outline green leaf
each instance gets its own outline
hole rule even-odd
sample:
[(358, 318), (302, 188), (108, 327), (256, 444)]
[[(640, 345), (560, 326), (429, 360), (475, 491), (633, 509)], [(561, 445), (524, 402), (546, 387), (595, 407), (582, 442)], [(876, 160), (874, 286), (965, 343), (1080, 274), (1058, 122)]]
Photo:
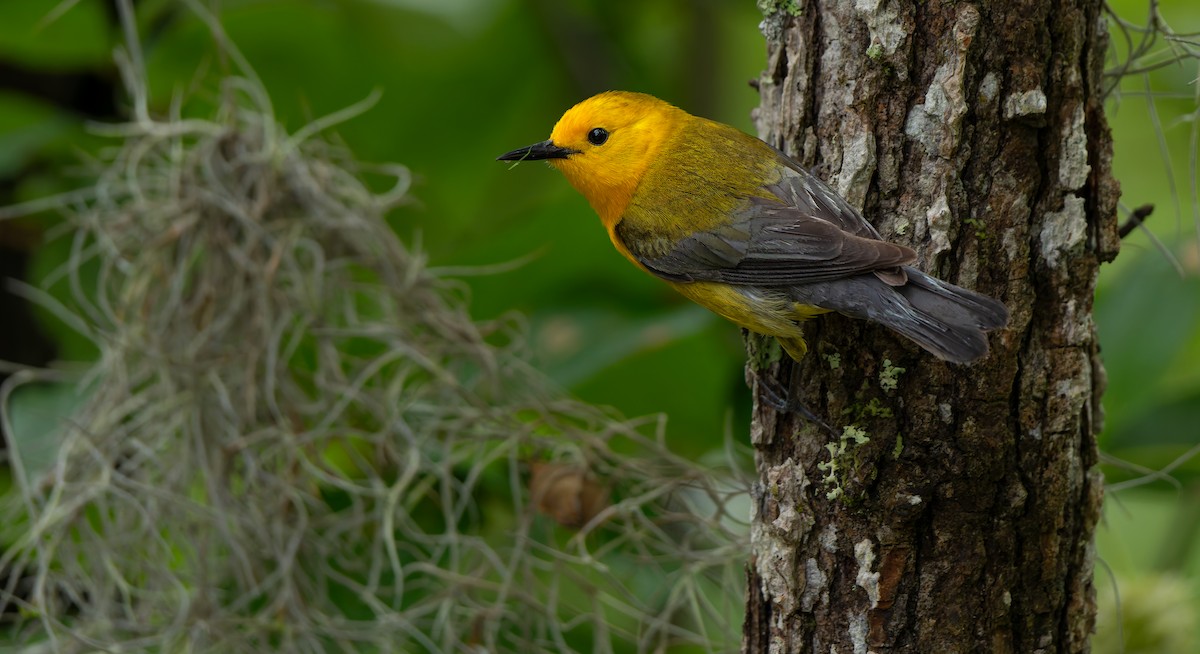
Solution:
[(692, 336), (715, 321), (715, 316), (699, 306), (688, 304), (649, 317), (632, 319), (626, 316), (598, 309), (556, 312), (553, 317), (539, 322), (535, 337), (541, 351), (560, 355), (545, 368), (551, 377), (565, 386), (574, 386), (642, 351), (664, 347), (679, 340)]
[(1151, 446), (1177, 445), (1185, 448), (1197, 444), (1197, 427), (1200, 422), (1200, 387), (1177, 398), (1164, 398), (1158, 402), (1148, 404), (1143, 410), (1122, 420), (1118, 427), (1109, 431), (1106, 440), (1106, 449), (1110, 451)]
[[(1124, 428), (1127, 421), (1141, 421), (1147, 416), (1152, 416), (1167, 397), (1176, 397), (1200, 391), (1200, 352), (1197, 348), (1200, 335), (1200, 277), (1194, 275), (1183, 278), (1160, 256), (1153, 254), (1142, 256), (1126, 267), (1119, 278), (1111, 281), (1097, 299), (1095, 312), (1109, 385), (1103, 400), (1109, 419), (1104, 445)], [(1138, 428), (1138, 432), (1150, 440), (1141, 443), (1175, 442), (1172, 432)], [(1192, 413), (1192, 424), (1200, 424), (1200, 414)]]
[(111, 39), (112, 30), (102, 2), (59, 2), (23, 0), (0, 2), (0, 57), (43, 69), (65, 69), (91, 65), (110, 67)]
[(68, 118), (49, 106), (17, 94), (0, 93), (0, 178), (13, 177), (40, 151), (55, 140), (64, 137), (69, 130), (75, 129), (75, 125)]
[(28, 382), (19, 385), (6, 397), (0, 397), (5, 403), (0, 406), (0, 411), (6, 415), (9, 432), (5, 434), (10, 456), (15, 465), (19, 465), (17, 481), (27, 481), (39, 478), (53, 466), (65, 434), (66, 422), (83, 403), (90, 393), (82, 390), (75, 384), (63, 383)]

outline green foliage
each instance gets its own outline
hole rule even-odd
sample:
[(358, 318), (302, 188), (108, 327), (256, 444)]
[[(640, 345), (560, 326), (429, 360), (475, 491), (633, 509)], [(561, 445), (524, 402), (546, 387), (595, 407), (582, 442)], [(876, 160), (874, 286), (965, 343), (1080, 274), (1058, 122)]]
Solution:
[[(1108, 486), (1104, 521), (1098, 533), (1097, 550), (1104, 564), (1096, 573), (1101, 606), (1094, 649), (1099, 652), (1179, 652), (1196, 650), (1200, 594), (1196, 592), (1200, 571), (1200, 515), (1196, 514), (1200, 489), (1200, 430), (1200, 216), (1197, 207), (1196, 149), (1200, 110), (1194, 90), (1196, 45), (1192, 36), (1200, 25), (1200, 5), (1179, 0), (1157, 3), (1151, 31), (1124, 33), (1147, 23), (1147, 3), (1140, 0), (1117, 0), (1108, 4), (1116, 14), (1130, 21), (1123, 26), (1111, 21), (1112, 45), (1108, 67), (1114, 75), (1127, 69), (1126, 62), (1136, 56), (1135, 74), (1105, 79), (1114, 88), (1106, 107), (1114, 138), (1114, 171), (1122, 186), (1122, 203), (1130, 208), (1153, 202), (1156, 209), (1143, 228), (1134, 231), (1123, 241), (1119, 258), (1101, 269), (1095, 312), (1108, 384), (1104, 395), (1105, 427), (1100, 440)], [(1192, 56), (1176, 65), (1165, 65), (1170, 57)], [(1163, 31), (1172, 29), (1179, 35), (1164, 38)]]
[[(290, 129), (382, 90), (377, 109), (338, 129), (339, 135), (364, 161), (404, 161), (414, 172), (413, 202), (388, 217), (403, 238), (418, 237), (433, 266), (455, 272), (519, 262), (498, 275), (464, 275), (474, 317), (491, 320), (515, 310), (530, 316), (534, 334), (569, 320), (587, 345), (576, 352), (539, 350), (536, 357), (558, 382), (596, 404), (615, 404), (626, 414), (664, 411), (675, 416), (667, 427), (667, 440), (697, 453), (720, 448), (726, 433), (725, 410), (749, 411), (746, 385), (727, 383), (745, 360), (737, 329), (712, 319), (616, 255), (588, 205), (559, 176), (536, 165), (510, 170), (494, 161), (496, 154), (546, 136), (562, 111), (589, 94), (615, 87), (651, 92), (700, 113), (751, 130), (749, 114), (758, 97), (744, 81), (758, 75), (764, 62), (754, 3), (721, 3), (693, 7), (690, 3), (527, 3), (523, 2), (387, 3), (365, 0), (329, 3), (270, 0), (251, 3), (220, 3), (221, 22), (266, 86), (276, 115)], [(119, 36), (100, 2), (80, 2), (44, 27), (38, 25), (60, 4), (55, 0), (0, 3), (0, 52), (18, 52), (31, 67), (54, 67), (60, 60), (93, 67), (114, 78), (109, 55)], [(209, 29), (176, 2), (139, 3), (139, 24), (156, 32), (145, 48), (152, 110), (165, 113), (176, 95), (188, 94), (185, 115), (205, 116), (219, 99), (195, 90), (196, 69), (227, 70), (230, 62), (214, 54)], [(93, 151), (100, 143), (81, 139), (82, 120), (43, 111), (40, 104), (12, 116), (0, 139), (20, 139), (29, 145), (0, 151), (0, 160), (39, 148), (40, 170), (58, 172), (79, 158), (74, 141)], [(45, 314), (68, 359), (94, 358), (90, 343)], [(695, 368), (670, 384), (671, 392), (628, 393), (638, 380), (659, 377), (664, 365)], [(18, 193), (29, 198), (78, 185), (39, 173), (22, 178)], [(68, 254), (70, 239), (48, 246), (34, 265), (39, 279), (47, 277)], [(50, 289), (62, 301), (70, 291), (60, 285)], [(744, 438), (748, 427), (738, 420), (734, 433)], [(57, 140), (58, 150), (44, 148), (46, 139)], [(0, 129), (6, 124), (0, 97)]]
[(64, 439), (64, 418), (72, 415), (83, 405), (86, 395), (72, 383), (34, 383), (25, 375), (18, 373), (0, 389), (0, 417), (5, 432), (12, 434), (7, 457), (13, 464), (13, 470), (22, 480), (37, 479), (49, 472), (57, 458), (58, 451)]
[(1098, 299), (1095, 311), (1110, 381), (1104, 404), (1110, 412), (1105, 439), (1106, 449), (1121, 456), (1144, 460), (1135, 450), (1166, 445), (1180, 446), (1197, 443), (1196, 416), (1200, 416), (1200, 312), (1200, 267), (1183, 277), (1161, 256), (1146, 252), (1125, 269), (1120, 283), (1112, 283)]
[(1098, 532), (1097, 546), (1104, 558), (1104, 565), (1098, 567), (1095, 582), (1098, 598), (1097, 634), (1093, 642), (1094, 652), (1160, 654), (1197, 651), (1200, 640), (1200, 607), (1197, 602), (1197, 578), (1200, 574), (1200, 549), (1194, 546), (1194, 536), (1184, 545), (1179, 558), (1168, 557), (1173, 532), (1180, 523), (1195, 522), (1197, 506), (1195, 488), (1187, 496), (1146, 489), (1123, 491), (1106, 503), (1104, 519)]
[(104, 6), (98, 2), (79, 2), (63, 3), (46, 1), (0, 3), (0, 58), (55, 72), (73, 68), (108, 64), (110, 60), (112, 43), (106, 30), (100, 28), (107, 20)]
[[(1110, 81), (1114, 86), (1107, 108), (1114, 135), (1114, 170), (1122, 185), (1124, 204), (1134, 207), (1151, 201), (1157, 208), (1141, 229), (1134, 230), (1123, 242), (1119, 258), (1101, 270), (1095, 310), (1108, 384), (1104, 397), (1105, 427), (1100, 446), (1115, 462), (1132, 461), (1139, 465), (1111, 465), (1105, 470), (1111, 481), (1122, 484), (1172, 463), (1172, 474), (1191, 487), (1200, 479), (1200, 462), (1184, 454), (1200, 441), (1195, 425), (1200, 418), (1200, 262), (1200, 216), (1197, 212), (1196, 142), (1200, 111), (1195, 94), (1174, 93), (1194, 81), (1194, 71), (1178, 66), (1151, 66), (1144, 72)], [(1191, 33), (1200, 22), (1200, 8), (1188, 3), (1161, 3), (1157, 28)], [(1124, 62), (1139, 41), (1128, 41), (1115, 25), (1112, 71), (1125, 70)], [(1137, 62), (1141, 66), (1188, 51), (1172, 46), (1152, 47)], [(1117, 14), (1136, 17), (1144, 12), (1144, 3), (1127, 0), (1112, 5)]]
[(1194, 652), (1200, 649), (1200, 616), (1195, 607), (1195, 588), (1185, 580), (1172, 575), (1154, 575), (1131, 579), (1120, 588), (1120, 602), (1110, 585), (1100, 584), (1097, 630), (1093, 651), (1099, 654), (1163, 654), (1177, 652)]
[(309, 651), (515, 652), (647, 651), (682, 643), (706, 651), (727, 651), (737, 640), (744, 527), (744, 483), (672, 453), (651, 426), (629, 423), (553, 391), (524, 358), (524, 336), (511, 322), (475, 321), (467, 314), (458, 283), (429, 272), (421, 254), (398, 241), (382, 216), (408, 196), (409, 172), (392, 165), (393, 185), (380, 193), (365, 187), (346, 151), (316, 137), (329, 118), (290, 134), (273, 120), (265, 92), (251, 80), (224, 77), (212, 119), (139, 118), (109, 130), (118, 137), (89, 192), (58, 207), (80, 242), (102, 245), (74, 250), (56, 273), (66, 278), (71, 295), (55, 312), (96, 340), (100, 355), (78, 385), (31, 386), (26, 371), (9, 379), (0, 396), (16, 487), (0, 507), (0, 570), (53, 592), (0, 593), (6, 640), (37, 647), (206, 652)]

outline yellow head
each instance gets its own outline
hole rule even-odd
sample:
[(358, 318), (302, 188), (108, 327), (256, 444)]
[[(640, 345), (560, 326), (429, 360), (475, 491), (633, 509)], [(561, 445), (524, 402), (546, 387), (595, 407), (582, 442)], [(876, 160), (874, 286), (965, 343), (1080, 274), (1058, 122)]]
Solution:
[(609, 91), (584, 100), (566, 112), (554, 127), (550, 139), (503, 155), (498, 159), (515, 161), (544, 159), (562, 171), (572, 185), (588, 200), (608, 227), (619, 219), (659, 148), (683, 126), (691, 115), (650, 95), (629, 92)]

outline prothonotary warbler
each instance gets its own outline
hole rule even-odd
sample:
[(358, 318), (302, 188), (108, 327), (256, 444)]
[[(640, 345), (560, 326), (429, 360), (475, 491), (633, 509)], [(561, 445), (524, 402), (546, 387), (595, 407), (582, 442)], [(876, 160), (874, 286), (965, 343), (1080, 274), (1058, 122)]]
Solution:
[(569, 109), (554, 126), (550, 139), (501, 155), (499, 161), (548, 160), (594, 207), (617, 250), (636, 265), (667, 282), (685, 296), (744, 328), (775, 337), (791, 358), (799, 360), (807, 350), (799, 323), (816, 315), (831, 311), (884, 324), (944, 360), (960, 363), (973, 361), (988, 353), (986, 331), (1006, 326), (1009, 314), (1001, 302), (939, 280), (910, 267), (917, 254), (907, 246), (887, 242), (861, 214), (827, 186), (777, 149), (732, 127), (692, 115), (652, 96), (629, 92), (603, 92)]

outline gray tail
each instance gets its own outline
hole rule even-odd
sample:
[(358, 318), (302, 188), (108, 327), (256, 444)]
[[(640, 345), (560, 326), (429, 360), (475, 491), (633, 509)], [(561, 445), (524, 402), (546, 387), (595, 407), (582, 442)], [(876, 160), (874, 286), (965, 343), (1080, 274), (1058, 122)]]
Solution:
[(826, 283), (801, 286), (793, 288), (793, 298), (799, 302), (831, 309), (852, 317), (868, 319), (884, 325), (910, 339), (941, 359), (957, 363), (967, 363), (983, 357), (988, 351), (987, 331), (1004, 327), (1008, 321), (1008, 311), (999, 301), (939, 280), (905, 265), (907, 282), (897, 286), (889, 285), (871, 273)]
[(904, 311), (878, 320), (943, 359), (958, 363), (966, 363), (982, 357), (988, 353), (988, 344), (985, 332), (1003, 327), (1007, 324), (1009, 315), (1005, 306), (997, 300), (939, 280), (910, 267), (904, 267), (909, 281), (905, 284), (894, 288), (904, 299), (912, 311)]

